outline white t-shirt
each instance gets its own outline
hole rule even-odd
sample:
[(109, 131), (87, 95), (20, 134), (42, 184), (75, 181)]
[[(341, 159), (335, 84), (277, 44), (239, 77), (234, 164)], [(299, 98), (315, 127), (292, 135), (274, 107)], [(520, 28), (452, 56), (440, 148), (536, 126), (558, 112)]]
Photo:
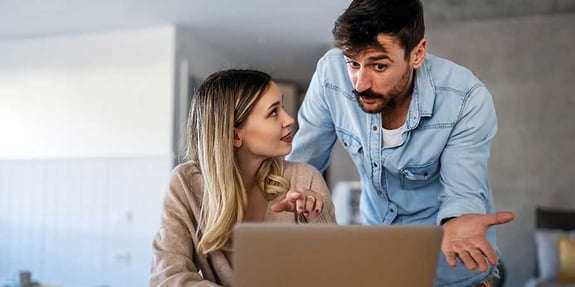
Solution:
[(397, 146), (401, 143), (402, 139), (401, 137), (401, 133), (403, 126), (400, 127), (396, 129), (390, 130), (383, 128), (382, 129), (383, 147), (392, 147)]

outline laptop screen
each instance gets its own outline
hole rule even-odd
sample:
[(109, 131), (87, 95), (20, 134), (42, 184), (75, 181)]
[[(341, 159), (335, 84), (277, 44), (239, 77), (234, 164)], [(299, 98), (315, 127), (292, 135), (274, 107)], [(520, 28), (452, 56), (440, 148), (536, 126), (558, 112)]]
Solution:
[(374, 226), (319, 224), (294, 224), (247, 223), (237, 225), (234, 231), (233, 246), (233, 287), (286, 286), (398, 286), (406, 287), (432, 286), (441, 245), (442, 229), (438, 226), (390, 226), (386, 225)]

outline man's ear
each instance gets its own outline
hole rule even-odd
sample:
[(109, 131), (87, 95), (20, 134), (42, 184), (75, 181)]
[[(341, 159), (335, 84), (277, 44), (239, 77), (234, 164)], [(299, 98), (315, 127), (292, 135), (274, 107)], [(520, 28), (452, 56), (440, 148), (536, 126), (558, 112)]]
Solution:
[(242, 141), (237, 129), (235, 127), (234, 130), (234, 139), (233, 144), (234, 148), (240, 148), (242, 145)]
[(425, 58), (426, 52), (426, 40), (424, 37), (416, 46), (412, 51), (411, 54), (411, 64), (415, 70), (416, 69), (419, 68), (422, 64)]

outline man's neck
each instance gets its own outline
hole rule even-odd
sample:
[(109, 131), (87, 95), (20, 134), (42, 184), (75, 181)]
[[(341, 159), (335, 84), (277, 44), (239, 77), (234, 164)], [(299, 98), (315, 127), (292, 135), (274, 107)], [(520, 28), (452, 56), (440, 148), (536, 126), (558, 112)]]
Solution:
[(393, 110), (386, 110), (382, 112), (382, 127), (385, 129), (391, 130), (399, 128), (405, 123), (409, 109), (409, 106), (411, 98), (411, 94), (410, 92), (402, 102), (397, 104)]
[(391, 130), (399, 128), (405, 124), (407, 117), (414, 87), (415, 70), (412, 75), (410, 83), (408, 86), (409, 87), (402, 95), (397, 98), (396, 103), (392, 108), (382, 111), (382, 127), (385, 129)]

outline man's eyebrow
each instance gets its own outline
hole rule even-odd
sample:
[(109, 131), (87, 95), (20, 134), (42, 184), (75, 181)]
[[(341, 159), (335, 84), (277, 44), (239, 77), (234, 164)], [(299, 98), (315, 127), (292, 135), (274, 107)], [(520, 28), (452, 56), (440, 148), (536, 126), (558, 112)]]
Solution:
[(382, 55), (372, 56), (367, 58), (367, 61), (372, 62), (380, 60), (388, 60), (392, 62), (394, 61), (386, 54), (380, 54)]
[[(380, 55), (372, 56), (367, 58), (366, 61), (369, 62), (373, 62), (381, 60), (388, 60), (391, 62), (395, 62), (386, 54), (382, 54)], [(349, 56), (344, 53), (344, 58), (345, 56), (346, 60), (356, 61), (357, 60), (350, 56)]]

